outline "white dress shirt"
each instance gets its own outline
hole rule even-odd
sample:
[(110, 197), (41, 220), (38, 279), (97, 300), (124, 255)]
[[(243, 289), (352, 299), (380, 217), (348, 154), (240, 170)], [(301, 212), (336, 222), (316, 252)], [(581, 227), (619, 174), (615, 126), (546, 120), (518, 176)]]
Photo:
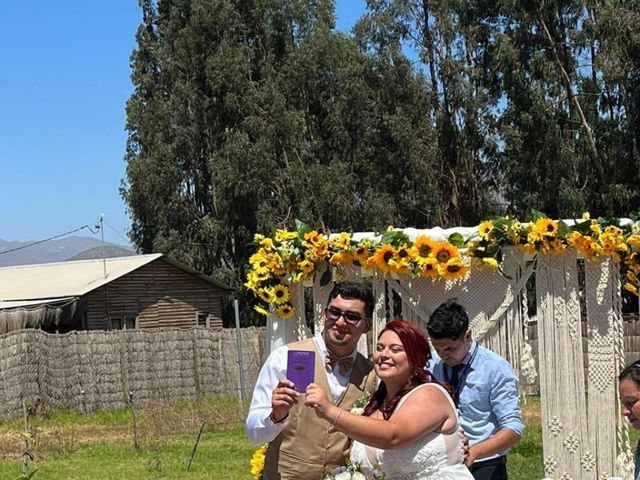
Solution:
[[(286, 345), (275, 349), (267, 359), (261, 369), (255, 386), (251, 403), (245, 426), (248, 438), (253, 443), (257, 445), (273, 441), (286, 425), (286, 420), (278, 424), (273, 423), (269, 417), (272, 410), (272, 393), (280, 380), (286, 378), (287, 356), (290, 347)], [(345, 391), (350, 380), (351, 370), (345, 375), (341, 374), (340, 369), (336, 368), (331, 372), (325, 372), (334, 403), (338, 401)], [(317, 334), (313, 338), (314, 343), (321, 356), (321, 361), (324, 365), (324, 358), (327, 352), (327, 347), (321, 334)], [(354, 361), (358, 351), (354, 351), (351, 355)], [(302, 397), (299, 401), (303, 401)]]

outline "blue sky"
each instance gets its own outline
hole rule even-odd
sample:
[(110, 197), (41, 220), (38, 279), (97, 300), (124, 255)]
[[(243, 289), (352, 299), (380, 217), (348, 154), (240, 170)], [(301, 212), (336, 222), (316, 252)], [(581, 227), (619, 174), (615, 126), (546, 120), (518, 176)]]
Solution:
[[(125, 103), (131, 93), (129, 57), (135, 45), (135, 31), (142, 17), (136, 0), (83, 1), (79, 0), (0, 0), (0, 162), (0, 240), (34, 241), (65, 233), (87, 224), (94, 225), (102, 212), (105, 216), (105, 240), (125, 245), (130, 221), (118, 191), (125, 170), (124, 153), (126, 140), (125, 123)], [(349, 30), (364, 10), (365, 0), (335, 0), (339, 30)], [(75, 235), (91, 236), (90, 231), (84, 230)]]

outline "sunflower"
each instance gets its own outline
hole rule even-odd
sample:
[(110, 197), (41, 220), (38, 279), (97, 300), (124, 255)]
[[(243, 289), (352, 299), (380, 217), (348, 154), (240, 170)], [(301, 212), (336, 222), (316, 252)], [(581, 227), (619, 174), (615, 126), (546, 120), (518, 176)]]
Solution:
[(640, 248), (640, 235), (635, 234), (628, 237), (627, 240), (628, 245), (636, 250)]
[(469, 267), (465, 263), (461, 262), (459, 258), (454, 257), (449, 260), (445, 263), (440, 263), (438, 266), (438, 272), (444, 279), (449, 280), (454, 280), (465, 276), (469, 272)]
[(329, 262), (333, 265), (347, 265), (353, 263), (353, 255), (351, 252), (342, 250), (344, 251), (339, 251), (335, 253), (330, 257)]
[(386, 272), (390, 271), (389, 263), (393, 258), (395, 254), (395, 250), (393, 246), (389, 244), (384, 244), (379, 247), (373, 256), (373, 261), (376, 267), (380, 270)]
[(639, 294), (638, 287), (630, 283), (625, 283), (624, 287), (625, 289), (626, 290), (637, 296), (640, 296)]
[(520, 222), (514, 221), (511, 225), (507, 226), (505, 234), (507, 239), (513, 244), (518, 244), (520, 239), (520, 232), (522, 228)]
[(361, 265), (365, 264), (368, 258), (371, 245), (370, 241), (364, 240), (359, 243), (356, 248), (354, 252), (354, 260), (358, 261)]
[(294, 231), (294, 232), (278, 229), (275, 233), (274, 238), (276, 242), (282, 243), (289, 240), (294, 240), (292, 239), (298, 238), (298, 233)]
[(315, 230), (312, 230), (304, 234), (304, 242), (306, 246), (311, 246), (315, 245), (323, 240), (324, 240), (324, 236)]
[(295, 312), (294, 308), (289, 304), (284, 304), (282, 305), (276, 309), (276, 313), (279, 317), (287, 320), (293, 317), (293, 316)]
[(264, 444), (254, 452), (250, 462), (251, 468), (251, 473), (253, 480), (261, 480), (264, 468), (265, 460), (265, 456), (267, 448), (267, 444)]
[(542, 233), (538, 230), (536, 229), (532, 229), (527, 235), (527, 242), (530, 244), (534, 244), (534, 246), (536, 246), (535, 244), (538, 243), (542, 241), (544, 237)]
[(339, 250), (346, 250), (350, 249), (351, 245), (351, 234), (343, 232), (336, 238), (330, 241), (331, 246)]
[(640, 264), (640, 252), (634, 252), (627, 256), (628, 257), (625, 259), (625, 263), (631, 268), (636, 267)]
[(264, 238), (264, 239), (260, 241), (260, 246), (264, 249), (268, 251), (273, 251), (275, 248), (273, 241), (271, 238)]
[(483, 221), (478, 227), (478, 235), (482, 238), (487, 240), (494, 227), (492, 221), (488, 220), (487, 221)]
[(591, 223), (590, 228), (592, 232), (598, 236), (602, 235), (602, 231), (596, 220), (591, 220)]
[(438, 269), (437, 267), (438, 263), (435, 259), (431, 258), (427, 258), (422, 262), (419, 263), (419, 275), (426, 278), (431, 277), (435, 277), (439, 275)]
[(328, 244), (324, 238), (318, 238), (316, 243), (310, 244), (304, 255), (307, 260), (314, 262), (314, 263), (318, 261), (323, 260), (327, 257), (329, 253)]
[(518, 248), (519, 248), (524, 252), (528, 254), (535, 254), (536, 252), (536, 248), (535, 244), (531, 243), (526, 243), (524, 244), (518, 244)]
[(558, 223), (548, 218), (539, 218), (534, 225), (534, 231), (538, 232), (541, 236), (548, 237), (552, 237), (557, 235), (558, 229)]
[(557, 238), (552, 241), (549, 244), (550, 251), (555, 254), (559, 254), (563, 253), (566, 249), (566, 245), (559, 239), (558, 240)]
[(260, 298), (266, 303), (273, 303), (274, 300), (272, 294), (272, 290), (264, 288), (260, 288), (256, 292), (259, 298)]
[(270, 314), (270, 312), (263, 307), (262, 306), (256, 305), (255, 307), (254, 305), (254, 310), (258, 313), (265, 316), (269, 316)]
[(291, 298), (291, 294), (290, 289), (286, 286), (281, 284), (275, 286), (271, 291), (272, 302), (278, 304), (283, 304), (287, 302)]
[(619, 227), (612, 225), (610, 225), (605, 228), (605, 233), (611, 235), (617, 236), (621, 236), (623, 232)]
[(413, 256), (418, 263), (420, 264), (430, 258), (431, 253), (436, 245), (436, 243), (426, 236), (418, 236), (412, 246), (411, 249)]
[(436, 259), (439, 263), (443, 264), (447, 263), (450, 259), (459, 257), (459, 252), (457, 248), (453, 245), (447, 242), (439, 242), (435, 244), (434, 248), (431, 253), (432, 257)]
[(498, 260), (492, 257), (486, 257), (482, 258), (482, 264), (488, 267), (493, 269), (497, 269), (499, 265), (498, 265)]
[(304, 274), (309, 274), (314, 271), (315, 267), (314, 263), (306, 259), (300, 260), (297, 264), (298, 269)]

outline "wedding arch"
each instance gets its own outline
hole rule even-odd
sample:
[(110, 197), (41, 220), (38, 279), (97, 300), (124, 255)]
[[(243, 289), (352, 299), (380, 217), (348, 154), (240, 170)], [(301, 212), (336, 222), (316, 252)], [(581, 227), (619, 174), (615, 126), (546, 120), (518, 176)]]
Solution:
[[(370, 278), (376, 300), (371, 335), (358, 346), (366, 354), (382, 326), (399, 310), (403, 317), (424, 327), (431, 312), (446, 299), (455, 297), (468, 310), (474, 339), (509, 360), (524, 386), (539, 378), (545, 476), (557, 480), (596, 480), (613, 474), (629, 477), (633, 470), (627, 425), (621, 415), (617, 394), (617, 376), (624, 362), (621, 286), (624, 277), (626, 289), (637, 293), (640, 270), (638, 224), (629, 220), (590, 219), (554, 221), (539, 214), (533, 222), (523, 223), (508, 217), (494, 217), (473, 228), (392, 229), (382, 233), (342, 233), (325, 236), (299, 223), (296, 231), (276, 231), (273, 238), (258, 235), (246, 286), (262, 299), (264, 306), (256, 309), (267, 315), (266, 351), (308, 336), (322, 328), (319, 322), (333, 280), (345, 278)], [(534, 275), (535, 279), (538, 373), (535, 368), (528, 333), (527, 283)], [(305, 290), (313, 299), (313, 320), (309, 323), (305, 315)]]

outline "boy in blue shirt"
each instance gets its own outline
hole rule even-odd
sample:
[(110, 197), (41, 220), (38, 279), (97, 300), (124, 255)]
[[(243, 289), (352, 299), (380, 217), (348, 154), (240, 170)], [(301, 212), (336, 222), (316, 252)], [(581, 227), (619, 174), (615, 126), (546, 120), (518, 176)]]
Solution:
[(459, 409), (463, 429), (469, 440), (469, 453), (466, 462), (476, 480), (507, 480), (506, 458), (509, 448), (518, 442), (524, 430), (518, 395), (518, 383), (510, 364), (503, 358), (473, 341), (468, 316), (464, 308), (453, 299), (439, 306), (430, 317), (426, 327), (435, 353), (432, 360), (431, 371), (437, 379), (451, 386), (455, 402)]

